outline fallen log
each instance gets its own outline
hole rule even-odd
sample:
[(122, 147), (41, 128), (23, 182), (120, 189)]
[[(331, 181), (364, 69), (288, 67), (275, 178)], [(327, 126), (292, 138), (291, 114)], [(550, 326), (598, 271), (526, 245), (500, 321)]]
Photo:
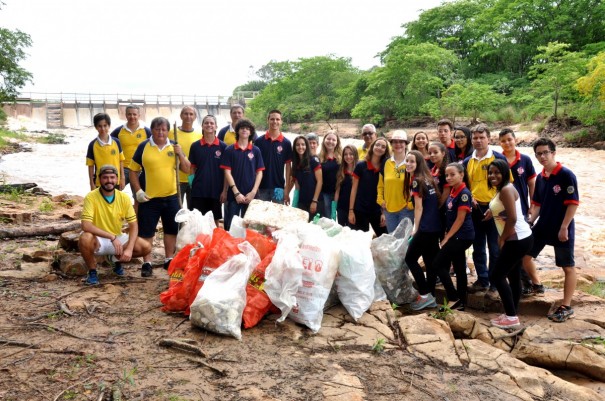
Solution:
[(23, 183), (21, 184), (8, 184), (0, 185), (0, 193), (8, 193), (14, 191), (18, 191), (22, 192), (29, 189), (37, 187), (37, 183)]
[(53, 235), (58, 235), (64, 232), (78, 229), (82, 226), (80, 221), (71, 221), (71, 222), (60, 224), (52, 224), (36, 226), (4, 227), (0, 228), (0, 238), (14, 238), (29, 237)]

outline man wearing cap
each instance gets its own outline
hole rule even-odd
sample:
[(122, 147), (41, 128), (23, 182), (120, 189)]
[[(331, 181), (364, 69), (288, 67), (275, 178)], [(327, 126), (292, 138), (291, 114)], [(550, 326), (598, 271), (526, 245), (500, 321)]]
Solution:
[(362, 138), (365, 143), (356, 150), (358, 150), (359, 160), (364, 160), (366, 156), (368, 150), (373, 141), (377, 138), (375, 125), (371, 124), (365, 124), (362, 128)]
[[(81, 218), (82, 232), (78, 243), (80, 252), (89, 270), (85, 283), (89, 285), (98, 285), (97, 264), (95, 256), (104, 255), (113, 267), (113, 272), (119, 276), (124, 276), (124, 271), (120, 262), (129, 262), (132, 257), (140, 257), (151, 252), (151, 246), (138, 236), (138, 226), (136, 216), (129, 196), (116, 189), (118, 182), (118, 169), (112, 165), (103, 165), (99, 170), (99, 176), (100, 186), (87, 194), (85, 198)], [(128, 224), (128, 234), (121, 233), (122, 224), (125, 219)]]

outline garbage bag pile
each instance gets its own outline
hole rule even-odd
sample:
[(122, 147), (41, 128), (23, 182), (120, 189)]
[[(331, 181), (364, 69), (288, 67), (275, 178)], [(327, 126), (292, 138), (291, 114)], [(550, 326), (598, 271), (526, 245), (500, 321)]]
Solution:
[[(181, 218), (187, 217), (188, 224), (180, 229), (191, 231), (181, 236), (191, 242), (182, 245), (169, 267), (169, 288), (159, 295), (165, 312), (181, 312), (190, 317), (192, 324), (207, 330), (241, 339), (241, 327), (248, 329), (257, 325), (267, 313), (279, 314), (278, 323), (288, 318), (306, 326), (315, 333), (320, 330), (325, 306), (332, 291), (354, 320), (360, 319), (374, 301), (385, 299), (400, 304), (412, 301), (414, 292), (404, 259), (411, 223), (402, 224), (392, 236), (382, 236), (373, 240), (370, 233), (352, 230), (338, 225), (329, 219), (320, 219), (314, 223), (303, 221), (292, 221), (284, 227), (271, 230), (271, 237), (245, 227), (240, 221), (232, 234), (211, 224), (213, 216), (182, 213)], [(262, 224), (264, 233), (270, 224)], [(256, 222), (264, 223), (257, 215)], [(274, 221), (275, 215), (266, 221)]]

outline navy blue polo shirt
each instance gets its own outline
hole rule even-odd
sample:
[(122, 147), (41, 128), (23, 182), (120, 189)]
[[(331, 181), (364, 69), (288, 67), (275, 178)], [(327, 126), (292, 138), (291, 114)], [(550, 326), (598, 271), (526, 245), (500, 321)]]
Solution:
[(337, 204), (337, 209), (348, 210), (350, 205), (350, 200), (352, 185), (352, 179), (353, 173), (348, 172), (344, 172), (344, 176), (343, 180), (340, 185), (339, 196)]
[(357, 196), (356, 196), (354, 209), (359, 212), (369, 214), (377, 214), (381, 213), (381, 208), (377, 201), (377, 189), (379, 178), (379, 169), (374, 169), (373, 165), (368, 161), (359, 161), (354, 170), (353, 175), (354, 179), (358, 179)]
[(321, 192), (329, 194), (334, 194), (336, 189), (337, 176), (339, 165), (335, 158), (329, 158), (321, 164), (322, 172), (322, 179), (323, 179)]
[(435, 184), (439, 189), (440, 193), (443, 193), (444, 189), (445, 188), (451, 186), (446, 182), (445, 173), (441, 173), (440, 169), (435, 165), (431, 168), (431, 175), (433, 176)]
[(299, 184), (299, 203), (304, 204), (310, 204), (313, 199), (315, 192), (317, 181), (315, 176), (315, 172), (321, 169), (321, 165), (317, 159), (311, 156), (309, 166), (305, 169), (300, 169), (298, 166), (294, 167), (294, 180)]
[[(257, 172), (265, 169), (262, 157), (258, 148), (250, 143), (244, 148), (240, 148), (237, 142), (235, 144), (228, 146), (223, 154), (220, 167), (225, 170), (230, 170), (236, 186), (239, 192), (244, 195), (248, 194), (254, 187)], [(233, 191), (228, 191), (228, 201), (235, 201)]]
[(516, 189), (520, 197), (522, 211), (524, 216), (528, 216), (529, 204), (529, 191), (528, 182), (533, 178), (537, 176), (532, 162), (529, 156), (522, 154), (518, 151), (515, 151), (516, 156), (514, 161), (509, 165), (514, 180), (512, 184)]
[(446, 202), (446, 233), (450, 230), (456, 219), (459, 210), (466, 210), (466, 215), (464, 221), (460, 229), (454, 234), (454, 238), (465, 240), (473, 240), (475, 236), (471, 213), (472, 209), (472, 194), (463, 182), (458, 188), (452, 188), (449, 196)]
[(417, 179), (413, 178), (411, 192), (413, 196), (411, 201), (415, 204), (418, 199), (422, 199), (422, 213), (418, 230), (419, 232), (434, 233), (442, 231), (441, 219), (438, 204), (439, 201), (433, 183), (426, 183), (428, 191), (428, 196), (421, 198), (420, 185)]
[[(567, 210), (567, 206), (572, 204), (579, 205), (579, 195), (576, 177), (570, 170), (559, 163), (547, 178), (544, 171), (537, 177), (534, 195), (532, 199), (532, 203), (540, 207), (539, 218), (533, 228), (533, 232), (541, 237), (546, 239), (547, 244), (555, 246), (564, 246), (569, 244), (565, 242), (558, 241), (558, 233)], [(568, 233), (569, 241), (572, 242), (575, 237), (575, 224), (573, 219), (568, 228)]]
[(222, 155), (226, 148), (226, 144), (216, 137), (212, 143), (207, 143), (203, 137), (198, 141), (194, 142), (191, 146), (189, 154), (189, 161), (196, 170), (192, 185), (192, 197), (210, 198), (219, 199), (224, 185), (224, 173), (220, 167)]
[(284, 172), (285, 164), (291, 162), (293, 156), (291, 142), (281, 134), (274, 140), (270, 137), (268, 130), (265, 135), (259, 137), (253, 144), (259, 148), (261, 153), (266, 170), (265, 171), (260, 186), (261, 189), (285, 188), (285, 183)]

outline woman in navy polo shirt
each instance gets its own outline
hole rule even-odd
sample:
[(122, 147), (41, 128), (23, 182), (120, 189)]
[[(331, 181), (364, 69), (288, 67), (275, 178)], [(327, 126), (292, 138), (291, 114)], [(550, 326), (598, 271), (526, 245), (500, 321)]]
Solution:
[(348, 214), (352, 185), (352, 179), (354, 170), (358, 162), (358, 155), (357, 148), (352, 145), (346, 145), (343, 150), (343, 160), (338, 170), (335, 197), (335, 201), (337, 204), (337, 215), (338, 225), (351, 227), (348, 221)]
[(356, 230), (369, 231), (370, 224), (376, 235), (379, 236), (386, 232), (386, 222), (380, 205), (376, 202), (380, 168), (390, 156), (387, 139), (382, 137), (375, 140), (370, 146), (366, 156), (365, 160), (358, 162), (353, 173), (353, 178), (348, 216), (349, 222)]
[(227, 194), (227, 202), (225, 207), (224, 230), (229, 230), (234, 215), (242, 216), (244, 215), (250, 202), (256, 197), (265, 167), (263, 161), (259, 148), (253, 145), (250, 139), (255, 137), (256, 134), (255, 127), (251, 121), (246, 119), (240, 119), (234, 126), (236, 143), (228, 146), (223, 154), (220, 167), (224, 170), (225, 178), (230, 189)]
[(309, 212), (309, 221), (311, 221), (316, 213), (321, 209), (323, 203), (320, 198), (320, 194), (322, 186), (322, 174), (321, 165), (316, 157), (311, 156), (309, 141), (303, 136), (298, 136), (293, 143), (294, 154), (293, 158), (292, 175), (288, 180), (287, 192), (288, 194), (294, 184), (299, 191), (298, 203), (296, 207)]
[(336, 204), (334, 200), (336, 188), (337, 175), (339, 167), (342, 162), (342, 149), (340, 140), (338, 136), (335, 132), (331, 131), (324, 136), (321, 147), (319, 158), (321, 164), (323, 181), (321, 192), (321, 198), (323, 202), (323, 208), (318, 210), (323, 217), (336, 219)]
[[(451, 191), (446, 202), (446, 218), (445, 235), (440, 244), (441, 249), (434, 260), (433, 264), (446, 291), (447, 299), (454, 302), (450, 307), (451, 309), (464, 310), (466, 303), (467, 281), (465, 252), (472, 244), (475, 234), (471, 215), (472, 207), (472, 195), (467, 186), (468, 180), (464, 166), (459, 163), (450, 163), (446, 169), (446, 180), (451, 187)], [(457, 288), (454, 287), (448, 271), (452, 263), (457, 277)]]
[[(405, 257), (405, 261), (409, 268), (418, 286), (419, 294), (417, 298), (411, 305), (412, 310), (419, 310), (430, 307), (436, 307), (437, 303), (433, 295), (437, 276), (433, 264), (433, 260), (439, 251), (439, 237), (442, 229), (439, 211), (439, 192), (422, 154), (418, 151), (412, 150), (406, 157), (406, 169), (404, 185), (404, 191), (411, 193), (414, 206), (414, 226), (408, 250)], [(418, 262), (421, 255), (425, 264), (427, 277), (426, 278)]]

